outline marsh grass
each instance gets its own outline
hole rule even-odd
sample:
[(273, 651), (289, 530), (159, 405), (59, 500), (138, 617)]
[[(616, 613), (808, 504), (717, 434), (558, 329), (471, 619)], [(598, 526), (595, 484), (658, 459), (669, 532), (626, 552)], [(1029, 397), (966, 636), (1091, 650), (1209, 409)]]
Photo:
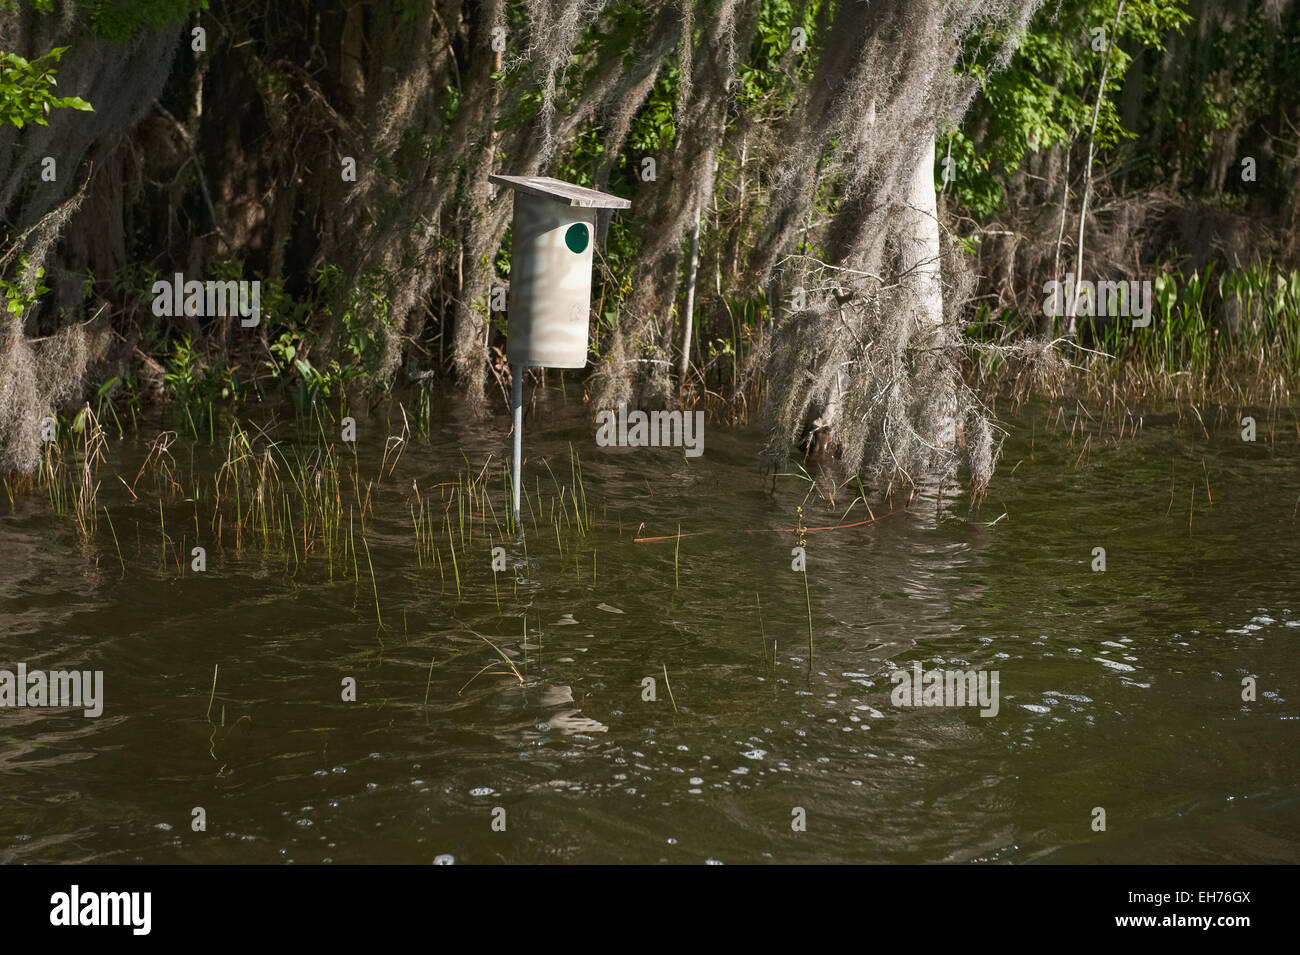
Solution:
[[(196, 441), (166, 429), (140, 443), (142, 457), (127, 470), (116, 468), (98, 416), (87, 406), (44, 447), (36, 482), (54, 513), (70, 522), (88, 547), (100, 535), (126, 577), (146, 553), (152, 558), (150, 526), (156, 522), (160, 563), (149, 572), (188, 576), (191, 545), (240, 560), (281, 561), (290, 580), (306, 574), (333, 582), (352, 581), (354, 610), (361, 599), (360, 556), (364, 550), (379, 644), (385, 643), (384, 597), (377, 580), (401, 568), (407, 576), (438, 575), (439, 598), (494, 607), (498, 614), (510, 612), (508, 601), (529, 597), (515, 570), (510, 588), (503, 588), (491, 560), (492, 548), (512, 540), (522, 549), (523, 567), (585, 578), (584, 560), (590, 560), (592, 589), (598, 584), (593, 530), (600, 522), (586, 492), (580, 456), (570, 446), (566, 473), (547, 461), (534, 470), (548, 472), (553, 487), (544, 489), (538, 476), (521, 520), (511, 518), (509, 471), (492, 456), (473, 464), (463, 455), (456, 471), (433, 478), (410, 463), (411, 424), (405, 414), (392, 416), (399, 429), (368, 455), (338, 439), (325, 417), (260, 426), (230, 419), (216, 442)], [(528, 531), (554, 537), (561, 563), (529, 546)], [(122, 531), (135, 521), (137, 548), (124, 550)], [(410, 549), (390, 546), (402, 536), (409, 532)], [(5, 482), (11, 497), (19, 488)]]
[(1128, 317), (1080, 318), (1080, 339), (1073, 343), (1059, 339), (1050, 346), (1027, 341), (1038, 318), (1010, 310), (995, 321), (978, 321), (970, 354), (972, 383), (1009, 396), (1017, 406), (1031, 396), (1076, 397), (1100, 408), (1118, 429), (1134, 423), (1129, 404), (1139, 401), (1176, 405), (1287, 406), (1293, 402), (1296, 383), (1300, 381), (1300, 271), (1285, 272), (1268, 262), (1222, 268), (1212, 263), (1203, 271), (1160, 270), (1153, 280), (1151, 326), (1135, 329)]

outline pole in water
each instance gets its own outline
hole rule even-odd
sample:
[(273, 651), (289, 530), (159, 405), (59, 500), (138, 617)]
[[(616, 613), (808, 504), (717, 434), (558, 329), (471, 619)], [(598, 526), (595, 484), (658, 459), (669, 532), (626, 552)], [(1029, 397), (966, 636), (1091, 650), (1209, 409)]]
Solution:
[(511, 366), (512, 378), (513, 451), (512, 456), (513, 512), (517, 534), (520, 530), (521, 476), (522, 450), (522, 408), (523, 374), (524, 366), (518, 364)]
[(512, 372), (513, 461), (513, 499), (510, 506), (520, 535), (521, 500), (523, 375), (526, 367), (580, 369), (588, 364), (593, 257), (600, 210), (630, 209), (631, 201), (549, 177), (491, 175), (489, 181), (513, 191), (511, 274), (508, 309), (507, 360)]

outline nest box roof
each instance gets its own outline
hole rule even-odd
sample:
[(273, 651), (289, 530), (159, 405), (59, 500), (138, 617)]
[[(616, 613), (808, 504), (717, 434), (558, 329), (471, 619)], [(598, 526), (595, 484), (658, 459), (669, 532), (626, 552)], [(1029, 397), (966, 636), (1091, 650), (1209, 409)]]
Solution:
[(553, 200), (567, 206), (602, 209), (630, 209), (631, 201), (549, 177), (522, 177), (498, 175), (489, 175), (489, 181), (508, 186), (520, 192)]

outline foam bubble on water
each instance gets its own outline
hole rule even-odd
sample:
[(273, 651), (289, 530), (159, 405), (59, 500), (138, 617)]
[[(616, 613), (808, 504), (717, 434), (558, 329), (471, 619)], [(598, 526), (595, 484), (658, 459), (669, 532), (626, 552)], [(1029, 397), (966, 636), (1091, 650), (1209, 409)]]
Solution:
[(443, 853), (436, 856), (435, 857), (432, 864), (437, 865), (450, 865), (454, 864), (455, 860), (453, 855), (448, 853)]
[(1108, 667), (1119, 671), (1130, 672), (1134, 671), (1136, 668), (1128, 664), (1100, 657), (1093, 657), (1094, 661), (1098, 662)]
[(1044, 691), (1044, 697), (1054, 697), (1078, 703), (1089, 703), (1093, 702), (1091, 698), (1080, 694), (1067, 694), (1060, 691), (1052, 690)]
[(481, 796), (494, 795), (496, 791), (488, 787), (477, 787), (470, 790), (470, 796)]

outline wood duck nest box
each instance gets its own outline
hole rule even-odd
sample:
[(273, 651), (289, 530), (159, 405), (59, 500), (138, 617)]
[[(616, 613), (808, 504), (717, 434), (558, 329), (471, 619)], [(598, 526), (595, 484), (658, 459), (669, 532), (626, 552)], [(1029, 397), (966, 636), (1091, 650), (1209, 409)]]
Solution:
[(548, 177), (522, 177), (491, 175), (489, 180), (515, 190), (512, 227), (511, 276), (508, 309), (508, 359), (512, 366), (583, 368), (587, 362), (592, 263), (598, 209), (629, 209), (630, 201)]

